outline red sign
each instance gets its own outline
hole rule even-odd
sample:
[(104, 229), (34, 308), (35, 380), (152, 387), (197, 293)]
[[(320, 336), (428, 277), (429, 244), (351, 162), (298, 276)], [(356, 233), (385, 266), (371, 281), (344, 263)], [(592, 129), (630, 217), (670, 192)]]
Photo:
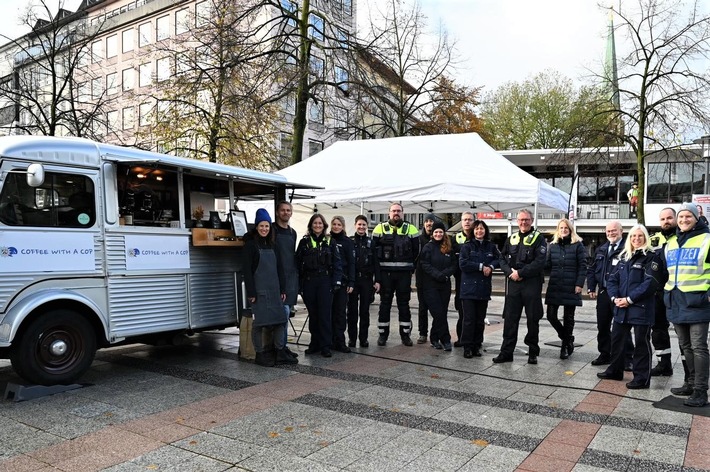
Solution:
[(478, 212), (477, 214), (477, 218), (480, 219), (503, 219), (504, 217), (502, 212)]

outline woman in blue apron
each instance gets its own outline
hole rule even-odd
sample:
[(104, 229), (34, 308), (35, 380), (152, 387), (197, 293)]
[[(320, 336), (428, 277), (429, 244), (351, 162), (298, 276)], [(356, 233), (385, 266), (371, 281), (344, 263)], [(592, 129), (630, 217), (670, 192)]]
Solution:
[[(279, 253), (271, 228), (271, 218), (267, 211), (262, 208), (257, 210), (255, 220), (255, 226), (245, 238), (244, 251), (244, 277), (248, 301), (251, 308), (253, 319), (252, 339), (256, 354), (255, 363), (259, 365), (270, 366), (277, 364), (295, 364), (299, 362), (285, 350), (284, 339), (284, 330), (288, 319), (283, 307), (286, 298), (283, 272), (279, 268)], [(275, 355), (263, 346), (263, 334), (265, 330), (271, 330), (275, 349)]]

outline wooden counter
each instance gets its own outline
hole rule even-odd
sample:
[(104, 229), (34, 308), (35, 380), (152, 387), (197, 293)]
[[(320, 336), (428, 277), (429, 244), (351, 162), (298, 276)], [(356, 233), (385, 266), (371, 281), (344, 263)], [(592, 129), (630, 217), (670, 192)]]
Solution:
[(236, 247), (243, 246), (244, 243), (242, 237), (235, 237), (233, 230), (223, 229), (201, 228), (192, 228), (192, 242), (193, 246), (234, 246)]

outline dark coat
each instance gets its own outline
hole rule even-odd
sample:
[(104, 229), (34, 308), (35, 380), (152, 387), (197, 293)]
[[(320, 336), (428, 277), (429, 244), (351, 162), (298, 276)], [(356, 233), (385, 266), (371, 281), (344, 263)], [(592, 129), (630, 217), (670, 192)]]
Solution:
[(587, 276), (587, 288), (589, 292), (595, 292), (599, 288), (600, 292), (604, 286), (603, 281), (608, 279), (615, 266), (614, 259), (618, 260), (619, 255), (623, 249), (625, 244), (625, 238), (623, 238), (617, 243), (617, 247), (612, 253), (608, 255), (609, 245), (609, 241), (601, 245), (596, 249), (593, 261), (588, 267)]
[(489, 240), (480, 241), (472, 239), (461, 245), (459, 263), (461, 274), (460, 292), (459, 297), (462, 299), (485, 300), (490, 300), (492, 289), (492, 276), (485, 277), (482, 271), (484, 267), (488, 267), (495, 268), (499, 267), (500, 252), (495, 244)]
[(610, 276), (607, 285), (608, 293), (610, 298), (620, 298), (627, 297), (631, 299), (632, 304), (626, 308), (619, 308), (614, 305), (614, 321), (618, 323), (625, 323), (643, 325), (653, 325), (655, 320), (655, 293), (657, 288), (661, 270), (659, 256), (656, 252), (650, 251), (644, 255), (642, 251), (637, 251), (627, 260), (621, 259)]
[(586, 250), (581, 242), (572, 243), (568, 240), (561, 240), (557, 243), (551, 243), (548, 247), (548, 256), (546, 266), (550, 273), (545, 299), (546, 305), (569, 306), (582, 306), (581, 293), (575, 293), (575, 286), (583, 287), (587, 271)]
[(338, 249), (340, 256), (343, 275), (342, 284), (345, 287), (354, 287), (356, 274), (356, 256), (354, 242), (346, 236), (344, 232), (338, 233), (331, 233), (331, 238), (335, 243)]
[(451, 287), (451, 283), (450, 278), (453, 274), (457, 265), (457, 261), (452, 250), (446, 254), (441, 253), (439, 242), (432, 240), (425, 245), (420, 254), (420, 262), (422, 266), (423, 273), (421, 281), (422, 282), (421, 289), (442, 288)]

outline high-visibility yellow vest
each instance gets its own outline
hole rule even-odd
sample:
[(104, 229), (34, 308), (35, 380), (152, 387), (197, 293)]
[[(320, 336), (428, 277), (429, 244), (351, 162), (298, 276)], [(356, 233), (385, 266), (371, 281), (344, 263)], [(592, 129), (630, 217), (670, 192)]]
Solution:
[(466, 235), (462, 232), (460, 232), (456, 234), (455, 239), (458, 244), (464, 244), (467, 240)]
[[(526, 246), (530, 246), (534, 244), (537, 239), (540, 235), (539, 231), (534, 231), (523, 239), (523, 244)], [(514, 246), (519, 244), (520, 240), (520, 232), (517, 232), (510, 236), (510, 245)]]
[(681, 249), (676, 238), (670, 238), (665, 249), (665, 255), (669, 277), (664, 289), (669, 291), (676, 287), (683, 292), (705, 292), (710, 290), (710, 263), (706, 262), (707, 254), (710, 247), (710, 234), (704, 233), (688, 239)]

